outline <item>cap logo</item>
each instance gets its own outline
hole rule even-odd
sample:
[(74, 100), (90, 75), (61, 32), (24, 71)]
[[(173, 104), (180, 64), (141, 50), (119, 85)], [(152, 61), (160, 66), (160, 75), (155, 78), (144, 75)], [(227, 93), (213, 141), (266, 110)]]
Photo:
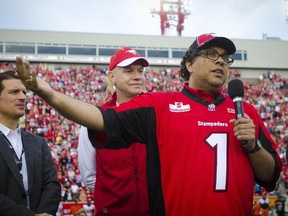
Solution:
[(200, 36), (197, 37), (197, 44), (198, 44), (197, 48), (201, 47), (202, 46), (207, 42), (214, 38), (215, 38), (215, 33), (210, 33), (208, 34), (204, 34)]
[(137, 52), (134, 50), (129, 50), (125, 51), (128, 52), (134, 55), (137, 55)]

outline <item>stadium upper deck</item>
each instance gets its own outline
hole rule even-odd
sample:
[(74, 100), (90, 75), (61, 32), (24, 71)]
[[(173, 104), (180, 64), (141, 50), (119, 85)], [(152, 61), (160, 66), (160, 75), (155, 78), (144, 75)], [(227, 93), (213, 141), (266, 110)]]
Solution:
[[(112, 34), (88, 33), (64, 32), (38, 31), (24, 30), (12, 30), (0, 29), (0, 61), (15, 61), (16, 55), (22, 55), (31, 62), (59, 63), (96, 64), (104, 65), (109, 63), (109, 58), (119, 47), (128, 46), (135, 48), (141, 55), (149, 59), (151, 66), (158, 67), (175, 67), (179, 66), (183, 55), (195, 38), (191, 37), (161, 36), (128, 35)], [(241, 77), (255, 77), (268, 71), (272, 71), (284, 77), (288, 77), (288, 62), (287, 57), (288, 41), (283, 41), (279, 39), (254, 40), (240, 39), (232, 39), (237, 47), (237, 50), (233, 57), (235, 61), (230, 69), (241, 70)]]

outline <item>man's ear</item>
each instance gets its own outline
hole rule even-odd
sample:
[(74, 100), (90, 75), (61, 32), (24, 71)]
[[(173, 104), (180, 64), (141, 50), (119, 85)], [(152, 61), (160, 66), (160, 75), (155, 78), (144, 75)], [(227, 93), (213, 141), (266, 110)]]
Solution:
[(186, 61), (185, 65), (188, 72), (191, 74), (193, 70), (193, 61)]
[(115, 76), (113, 71), (109, 71), (107, 75), (110, 81), (113, 83), (115, 82)]

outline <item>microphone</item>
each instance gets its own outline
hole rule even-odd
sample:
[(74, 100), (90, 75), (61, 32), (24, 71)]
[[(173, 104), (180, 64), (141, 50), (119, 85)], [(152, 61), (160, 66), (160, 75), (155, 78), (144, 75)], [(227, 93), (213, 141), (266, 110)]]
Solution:
[[(244, 95), (244, 89), (243, 82), (239, 79), (233, 79), (235, 80), (231, 80), (228, 84), (228, 93), (229, 97), (233, 99), (234, 106), (235, 110), (236, 119), (241, 118), (239, 117), (244, 117), (244, 113), (242, 99)], [(241, 140), (243, 141), (241, 141), (243, 145), (247, 144), (247, 141)]]
[(236, 118), (244, 117), (244, 113), (243, 109), (242, 98), (244, 95), (244, 87), (242, 81), (238, 79), (233, 79), (235, 80), (231, 80), (228, 84), (228, 93), (229, 97), (233, 99), (235, 110)]

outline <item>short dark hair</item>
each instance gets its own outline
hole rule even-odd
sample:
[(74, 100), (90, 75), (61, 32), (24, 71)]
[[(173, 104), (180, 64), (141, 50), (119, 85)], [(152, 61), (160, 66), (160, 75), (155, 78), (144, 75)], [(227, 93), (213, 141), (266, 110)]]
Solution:
[(4, 80), (16, 79), (21, 80), (19, 76), (17, 75), (16, 71), (7, 71), (3, 72), (0, 72), (0, 95), (1, 93), (2, 92), (4, 88), (3, 81)]
[(189, 80), (190, 74), (191, 73), (187, 70), (186, 66), (186, 62), (192, 62), (192, 64), (196, 56), (199, 51), (196, 49), (188, 49), (185, 53), (183, 57), (182, 58), (181, 63), (180, 74), (182, 78), (183, 78), (185, 82)]

